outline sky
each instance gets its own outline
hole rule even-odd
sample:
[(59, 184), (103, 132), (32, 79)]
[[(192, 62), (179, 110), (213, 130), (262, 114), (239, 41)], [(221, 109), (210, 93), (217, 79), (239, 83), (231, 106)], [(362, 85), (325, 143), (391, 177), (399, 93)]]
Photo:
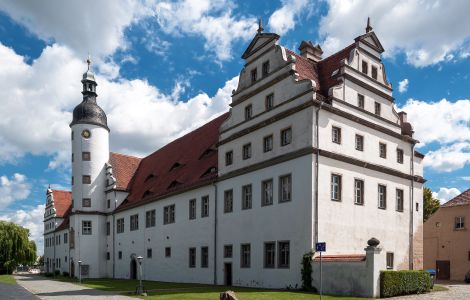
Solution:
[(396, 109), (406, 111), (419, 142), (417, 150), (427, 155), (424, 160), (426, 184), (443, 203), (470, 187), (470, 17), (470, 1), (460, 0), (449, 1), (345, 0), (308, 1), (304, 0), (240, 1), (198, 0), (164, 1), (144, 0), (140, 1), (122, 0), (43, 1), (1, 0), (0, 5), (0, 219), (10, 220), (30, 229), (31, 237), (37, 242), (39, 255), (43, 250), (42, 234), (45, 192), (49, 184), (55, 189), (70, 189), (70, 124), (73, 108), (81, 102), (81, 75), (86, 69), (85, 59), (90, 53), (98, 84), (98, 103), (106, 111), (110, 130), (110, 151), (144, 156), (228, 110), (232, 90), (236, 89), (239, 73), (245, 62), (240, 57), (256, 33), (258, 18), (262, 18), (265, 31), (281, 35), (280, 44), (295, 51), (304, 39), (321, 45), (325, 57), (352, 43), (354, 38), (363, 33), (369, 16), (375, 32), (385, 48), (383, 56), (388, 79), (393, 84)]

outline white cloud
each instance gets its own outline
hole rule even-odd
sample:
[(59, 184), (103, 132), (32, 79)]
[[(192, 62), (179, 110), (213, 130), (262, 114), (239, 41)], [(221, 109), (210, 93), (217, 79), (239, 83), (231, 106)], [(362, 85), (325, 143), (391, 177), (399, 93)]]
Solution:
[(403, 79), (403, 80), (399, 82), (399, 87), (398, 89), (400, 93), (403, 93), (407, 91), (408, 90), (409, 80), (407, 79)]
[(441, 187), (437, 193), (435, 192), (431, 193), (433, 194), (433, 198), (436, 198), (440, 200), (441, 204), (442, 204), (450, 200), (461, 193), (457, 188), (449, 188)]
[(6, 176), (0, 176), (0, 209), (3, 209), (7, 207), (12, 203), (17, 200), (22, 200), (26, 199), (29, 195), (31, 191), (31, 185), (27, 181), (26, 175), (15, 173), (10, 179)]
[(463, 176), (460, 178), (466, 181), (470, 181), (470, 176)]
[(294, 20), (302, 13), (306, 11), (309, 1), (305, 0), (282, 0), (282, 7), (276, 10), (270, 17), (268, 23), (271, 32), (278, 33), (276, 34), (282, 35), (295, 27), (297, 20)]
[(166, 34), (181, 35), (193, 35), (202, 36), (205, 41), (204, 47), (207, 52), (213, 53), (218, 61), (223, 61), (228, 60), (232, 57), (231, 48), (234, 41), (241, 40), (245, 41), (253, 37), (256, 32), (256, 19), (252, 17), (240, 16), (235, 16), (233, 13), (234, 3), (230, 1), (224, 1), (218, 0), (214, 1), (204, 0), (184, 0), (173, 2), (160, 2), (155, 5), (155, 13), (156, 19), (161, 28)]
[[(50, 169), (70, 165), (70, 131), (69, 124), (72, 117), (71, 112), (74, 107), (81, 102), (81, 76), (86, 66), (67, 47), (54, 44), (45, 48), (39, 58), (30, 65), (25, 63), (24, 58), (0, 43), (0, 129), (0, 163), (14, 161), (27, 153), (52, 155), (53, 159), (49, 165)], [(163, 93), (156, 87), (143, 80), (113, 80), (97, 75), (98, 87), (98, 102), (108, 115), (108, 124), (111, 129), (111, 150), (142, 155), (148, 154), (187, 131), (228, 110), (228, 104), (231, 99), (231, 91), (236, 88), (238, 77), (231, 79), (212, 97), (203, 92), (186, 101), (180, 101), (181, 96), (190, 83), (182, 79), (176, 82), (172, 94), (168, 95)]]
[(429, 151), (426, 155), (423, 162), (425, 167), (429, 167), (441, 172), (451, 172), (465, 167), (465, 165), (470, 163), (470, 142), (464, 142), (460, 143), (455, 143), (449, 146), (444, 146), (434, 151)]
[(366, 18), (370, 15), (373, 28), (384, 46), (387, 56), (392, 56), (396, 53), (401, 52), (405, 54), (408, 62), (414, 66), (421, 67), (449, 60), (457, 57), (462, 59), (470, 48), (469, 40), (470, 34), (468, 30), (470, 23), (467, 13), (470, 9), (470, 2), (462, 0), (450, 1), (424, 1), (420, 0), (404, 1), (386, 0), (380, 1), (354, 0), (329, 0), (328, 14), (321, 19), (319, 31), (324, 41), (322, 47), (326, 53), (331, 53), (352, 43), (355, 36), (365, 33)]
[(15, 211), (3, 213), (0, 216), (0, 220), (5, 220), (22, 226), (29, 229), (30, 235), (30, 239), (35, 241), (37, 248), (37, 254), (42, 255), (44, 250), (43, 243), (43, 227), (44, 229), (43, 221), (45, 205), (41, 204), (36, 206), (29, 209), (22, 209)]

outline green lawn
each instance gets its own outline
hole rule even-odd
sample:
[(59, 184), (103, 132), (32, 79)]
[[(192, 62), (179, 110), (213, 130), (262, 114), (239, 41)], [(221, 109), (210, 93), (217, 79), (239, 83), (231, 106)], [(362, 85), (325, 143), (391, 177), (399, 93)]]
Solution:
[[(144, 281), (144, 285), (148, 292), (149, 296), (141, 298), (146, 299), (171, 300), (180, 299), (191, 300), (195, 299), (214, 300), (219, 299), (219, 293), (228, 290), (234, 290), (240, 300), (288, 300), (286, 299), (312, 300), (319, 299), (319, 295), (315, 294), (297, 291), (273, 290), (246, 288), (207, 285), (183, 283), (174, 283), (150, 281)], [(90, 279), (86, 279), (81, 283), (87, 287), (130, 295), (135, 289), (138, 284), (138, 280)], [(365, 298), (338, 297), (325, 296), (322, 298), (326, 300), (347, 299), (352, 300)], [(62, 277), (59, 277), (58, 280), (71, 281), (77, 281)]]
[(0, 283), (11, 284), (16, 284), (16, 281), (12, 275), (0, 275)]
[(430, 291), (433, 292), (437, 292), (450, 290), (446, 287), (441, 285), (435, 284), (432, 290)]

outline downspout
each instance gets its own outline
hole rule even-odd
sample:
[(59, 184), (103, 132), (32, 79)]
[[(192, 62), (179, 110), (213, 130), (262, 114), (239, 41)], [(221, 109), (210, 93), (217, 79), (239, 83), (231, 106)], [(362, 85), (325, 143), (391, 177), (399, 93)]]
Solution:
[(314, 169), (315, 176), (314, 187), (315, 185), (314, 200), (314, 243), (318, 242), (319, 231), (318, 226), (318, 205), (319, 207), (318, 201), (319, 203), (318, 194), (318, 183), (319, 165), (318, 160), (319, 162), (319, 111), (320, 111), (322, 107), (323, 101), (320, 101), (320, 103), (318, 107), (315, 112), (315, 145), (316, 149), (315, 154), (315, 171)]
[(410, 172), (411, 178), (410, 202), (410, 213), (409, 234), (409, 270), (413, 270), (414, 266), (413, 265), (413, 254), (414, 248), (413, 248), (414, 226), (414, 210), (413, 212), (414, 206), (414, 152), (415, 144), (414, 142), (411, 146)]
[(53, 237), (54, 241), (53, 239), (54, 245), (54, 260), (53, 264), (54, 268), (53, 267), (54, 278), (55, 276), (55, 271), (57, 267), (56, 258), (56, 238), (55, 234), (56, 224), (55, 217), (54, 220), (54, 230)]
[(116, 196), (116, 192), (114, 189), (114, 205), (115, 203), (114, 209), (112, 215), (112, 224), (113, 222), (112, 229), (113, 249), (113, 278), (115, 278), (115, 217), (116, 203), (117, 201)]
[(214, 209), (214, 280), (213, 284), (216, 285), (217, 283), (217, 183), (215, 182), (213, 183), (215, 196), (214, 198), (215, 200)]

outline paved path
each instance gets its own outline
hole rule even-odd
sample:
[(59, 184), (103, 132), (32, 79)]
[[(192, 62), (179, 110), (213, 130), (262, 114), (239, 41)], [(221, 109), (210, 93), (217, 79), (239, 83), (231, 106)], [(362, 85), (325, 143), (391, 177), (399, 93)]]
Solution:
[[(82, 299), (103, 300), (107, 299), (120, 300), (127, 300), (131, 299), (136, 300), (133, 298), (114, 294), (109, 292), (93, 289), (83, 286), (71, 283), (52, 280), (36, 275), (17, 275), (15, 278), (17, 283), (41, 299), (65, 299), (69, 300), (76, 299)], [(13, 299), (24, 299), (20, 297), (21, 298), (10, 298)], [(36, 298), (28, 298), (32, 300)]]
[(31, 300), (38, 300), (38, 298), (19, 285), (13, 284), (8, 284), (0, 283), (0, 299), (5, 300), (14, 300), (18, 299)]
[(456, 283), (444, 282), (440, 284), (450, 289), (448, 291), (436, 292), (419, 295), (414, 295), (391, 298), (389, 299), (398, 300), (440, 300), (470, 300), (470, 284), (460, 283)]

